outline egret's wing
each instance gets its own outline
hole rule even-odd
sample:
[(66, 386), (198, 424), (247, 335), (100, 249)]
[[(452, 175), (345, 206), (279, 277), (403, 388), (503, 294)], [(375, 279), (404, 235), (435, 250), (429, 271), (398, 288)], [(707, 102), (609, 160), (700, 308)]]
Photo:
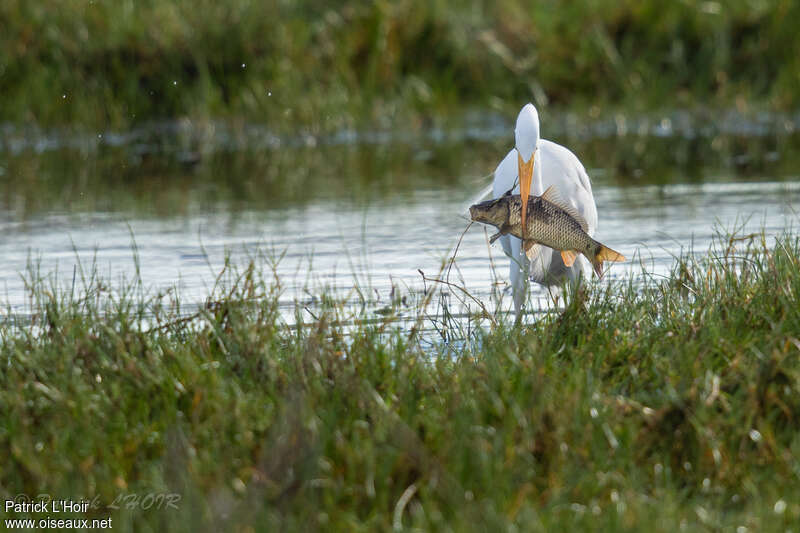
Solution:
[[(514, 187), (517, 180), (517, 167), (516, 150), (512, 149), (498, 165), (494, 173), (494, 180), (490, 189), (494, 197), (498, 198)], [(519, 239), (508, 235), (504, 235), (499, 239), (504, 252), (508, 257), (515, 257), (519, 256), (519, 246), (512, 247), (512, 239), (519, 242)], [(518, 194), (518, 184), (514, 192)]]
[(540, 143), (543, 184), (545, 189), (551, 186), (555, 187), (561, 197), (580, 214), (587, 223), (589, 236), (593, 236), (597, 226), (597, 212), (594, 200), (590, 181), (584, 167), (575, 155), (565, 147), (547, 140), (542, 139)]

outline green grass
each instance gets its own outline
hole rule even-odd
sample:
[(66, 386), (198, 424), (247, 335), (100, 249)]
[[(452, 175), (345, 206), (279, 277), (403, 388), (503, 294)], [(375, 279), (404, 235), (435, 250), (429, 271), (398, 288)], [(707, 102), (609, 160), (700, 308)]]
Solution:
[(800, 103), (800, 40), (796, 27), (800, 6), (792, 0), (712, 2), (697, 0), (679, 2), (584, 0), (567, 4), (518, 0), (455, 2), (320, 2), (173, 0), (110, 1), (106, 0), (5, 0), (0, 6), (0, 89), (0, 121), (35, 122), (42, 125), (79, 124), (88, 128), (123, 127), (148, 119), (168, 117), (236, 117), (264, 122), (281, 131), (327, 131), (367, 124), (391, 126), (401, 123), (422, 125), (462, 114), (465, 108), (493, 108), (512, 115), (528, 99), (543, 107), (650, 109), (684, 107), (796, 109)]
[[(231, 267), (221, 274), (213, 299), (189, 321), (179, 320), (179, 301), (172, 295), (150, 295), (136, 279), (113, 291), (92, 272), (76, 272), (74, 286), (60, 287), (32, 266), (28, 273), (32, 314), (29, 321), (0, 325), (0, 499), (45, 493), (58, 498), (97, 498), (91, 517), (113, 517), (115, 531), (214, 530), (387, 530), (395, 526), (428, 530), (657, 530), (785, 531), (800, 521), (800, 239), (790, 234), (769, 242), (762, 235), (720, 237), (710, 252), (677, 259), (672, 274), (639, 290), (627, 281), (580, 290), (566, 307), (523, 327), (473, 318), (484, 326), (463, 348), (423, 349), (414, 333), (395, 327), (390, 315), (373, 322), (352, 322), (361, 317), (332, 297), (323, 298), (318, 317), (297, 328), (286, 327), (277, 305), (282, 286), (265, 259), (237, 272)], [(106, 510), (120, 495), (179, 494), (178, 508)]]

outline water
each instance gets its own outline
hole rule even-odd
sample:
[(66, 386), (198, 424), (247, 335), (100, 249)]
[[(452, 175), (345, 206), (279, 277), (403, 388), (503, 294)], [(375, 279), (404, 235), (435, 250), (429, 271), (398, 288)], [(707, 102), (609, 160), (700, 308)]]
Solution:
[[(0, 292), (11, 313), (24, 315), (28, 310), (28, 293), (21, 275), (32, 261), (42, 274), (71, 287), (80, 269), (95, 264), (101, 276), (114, 285), (135, 277), (137, 270), (149, 291), (175, 290), (188, 310), (205, 301), (226, 258), (243, 267), (254, 257), (282, 257), (275, 269), (284, 287), (280, 304), (289, 323), (298, 304), (310, 318), (320, 293), (327, 290), (356, 304), (365, 303), (366, 315), (376, 317), (404, 294), (410, 303), (432, 284), (420, 275), (436, 277), (468, 224), (465, 210), (511, 142), (497, 125), (467, 133), (365, 142), (356, 136), (296, 146), (274, 139), (262, 146), (214, 143), (203, 145), (168, 132), (156, 141), (106, 134), (108, 145), (62, 139), (52, 134), (26, 146), (17, 131), (7, 143), (0, 166), (6, 213), (0, 220)], [(599, 216), (597, 238), (633, 261), (612, 266), (606, 280), (641, 275), (643, 267), (656, 276), (668, 274), (676, 256), (688, 248), (704, 252), (720, 228), (748, 233), (764, 230), (769, 237), (798, 226), (800, 207), (800, 167), (787, 154), (797, 141), (793, 134), (757, 135), (745, 143), (747, 131), (738, 136), (668, 136), (660, 129), (632, 138), (598, 134), (570, 144), (587, 162), (605, 160), (609, 165), (590, 169)], [(509, 308), (508, 262), (498, 245), (488, 247), (485, 229), (476, 223), (464, 235), (448, 278), (489, 307)], [(454, 303), (451, 312), (476, 311), (479, 305), (451, 287), (439, 286)], [(532, 309), (546, 307), (546, 291), (532, 287)], [(639, 144), (659, 162), (649, 167), (641, 154), (628, 160), (623, 154), (637, 152)]]

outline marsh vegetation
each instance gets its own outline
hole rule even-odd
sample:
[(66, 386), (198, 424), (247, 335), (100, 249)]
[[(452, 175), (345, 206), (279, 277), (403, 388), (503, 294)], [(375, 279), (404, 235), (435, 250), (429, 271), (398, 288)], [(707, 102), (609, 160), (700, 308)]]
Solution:
[[(513, 527), (545, 531), (553, 528), (690, 530), (746, 528), (779, 532), (800, 519), (798, 468), (800, 397), (800, 241), (790, 233), (775, 239), (753, 234), (720, 236), (708, 253), (687, 254), (675, 261), (670, 275), (643, 288), (621, 281), (580, 291), (567, 305), (518, 328), (506, 320), (486, 321), (468, 341), (456, 346), (421, 344), (413, 329), (395, 327), (391, 313), (376, 321), (359, 322), (349, 306), (325, 296), (319, 315), (289, 328), (277, 307), (282, 284), (265, 262), (222, 273), (213, 299), (187, 319), (168, 295), (148, 294), (136, 278), (114, 292), (97, 273), (85, 272), (72, 291), (35, 277), (28, 280), (33, 313), (28, 323), (3, 322), (0, 385), (0, 451), (10, 459), (0, 474), (0, 486), (19, 492), (79, 495), (100, 505), (89, 516), (114, 515), (120, 530), (275, 529), (365, 530), (417, 527), (425, 529), (481, 530)], [(106, 509), (122, 493), (180, 493), (178, 509)], [(431, 312), (431, 299), (420, 302), (417, 313)]]
[(513, 116), (521, 102), (533, 99), (539, 107), (644, 110), (665, 107), (713, 109), (744, 108), (794, 110), (799, 103), (800, 42), (794, 22), (800, 17), (798, 3), (788, 0), (715, 2), (694, 0), (685, 2), (583, 1), (565, 5), (517, 0), (456, 4), (441, 2), (312, 2), (186, 1), (107, 2), (7, 0), (0, 7), (0, 91), (4, 96), (0, 121), (32, 121), (45, 126), (124, 127), (150, 119), (188, 116), (192, 118), (255, 117), (282, 132), (295, 133), (299, 126), (313, 133), (366, 125), (423, 125), (461, 117), (465, 108), (494, 109)]

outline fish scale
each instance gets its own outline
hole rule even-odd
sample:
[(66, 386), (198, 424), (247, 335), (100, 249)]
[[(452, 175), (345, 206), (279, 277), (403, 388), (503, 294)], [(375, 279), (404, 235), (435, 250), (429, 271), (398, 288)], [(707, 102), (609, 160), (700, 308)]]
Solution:
[[(538, 243), (556, 249), (569, 249), (582, 250), (588, 248), (592, 243), (593, 239), (584, 231), (576, 220), (559, 207), (539, 197), (531, 197), (528, 205), (527, 236)], [(521, 201), (511, 201), (509, 205), (509, 224), (514, 226), (521, 224)]]

